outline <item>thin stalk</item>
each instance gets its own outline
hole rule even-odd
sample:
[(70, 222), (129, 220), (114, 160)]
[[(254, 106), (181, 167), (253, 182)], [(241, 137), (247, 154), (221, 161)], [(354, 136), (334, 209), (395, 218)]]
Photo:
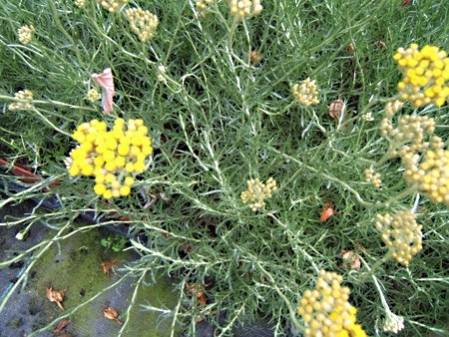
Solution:
[(129, 323), (131, 310), (134, 307), (138, 292), (143, 281), (147, 271), (143, 271), (140, 277), (135, 286), (131, 299), (125, 314), (126, 317), (117, 335), (117, 337), (121, 337), (125, 331), (125, 330)]
[(4, 95), (0, 95), (0, 100), (13, 101), (13, 102), (26, 103), (30, 103), (34, 105), (49, 105), (61, 107), (65, 107), (73, 109), (89, 111), (93, 111), (94, 112), (98, 110), (93, 108), (88, 107), (80, 106), (67, 103), (54, 100), (33, 100), (31, 101), (19, 99), (11, 96)]

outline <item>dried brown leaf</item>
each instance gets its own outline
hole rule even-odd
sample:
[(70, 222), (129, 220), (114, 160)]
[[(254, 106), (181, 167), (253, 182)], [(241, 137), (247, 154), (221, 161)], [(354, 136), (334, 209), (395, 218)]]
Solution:
[(205, 288), (201, 284), (195, 283), (190, 283), (192, 284), (187, 283), (186, 285), (186, 289), (189, 294), (196, 297), (197, 301), (200, 305), (205, 306), (207, 303), (207, 297), (205, 292)]
[(259, 64), (262, 60), (263, 59), (263, 55), (258, 51), (256, 50), (254, 50), (250, 52), (249, 57), (251, 63), (255, 65)]
[(122, 324), (122, 322), (118, 319), (119, 315), (119, 313), (115, 308), (109, 307), (107, 307), (103, 309), (103, 314), (105, 318), (111, 320), (115, 321), (120, 324)]
[(344, 101), (341, 99), (337, 99), (332, 102), (329, 107), (329, 116), (334, 119), (338, 120), (343, 112), (344, 112), (346, 107)]
[(101, 271), (105, 274), (110, 275), (112, 269), (118, 265), (118, 261), (116, 260), (106, 260), (108, 261), (103, 261), (101, 264)]
[(46, 296), (49, 301), (56, 304), (61, 310), (64, 310), (64, 308), (62, 304), (64, 300), (65, 295), (65, 291), (63, 290), (58, 291), (53, 289), (52, 287), (46, 289)]
[(59, 321), (54, 328), (53, 331), (54, 334), (58, 334), (62, 333), (71, 322), (71, 321), (67, 319), (63, 319)]

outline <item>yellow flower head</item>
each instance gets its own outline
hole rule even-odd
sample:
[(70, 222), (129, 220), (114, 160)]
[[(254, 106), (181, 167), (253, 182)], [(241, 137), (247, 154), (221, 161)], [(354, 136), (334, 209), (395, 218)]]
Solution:
[(101, 96), (101, 95), (95, 88), (91, 89), (87, 92), (86, 99), (91, 102), (94, 103), (100, 100)]
[(21, 43), (25, 45), (29, 44), (32, 41), (35, 30), (34, 26), (32, 25), (24, 25), (20, 27), (17, 32), (18, 34), (18, 38), (20, 42)]
[(411, 184), (415, 186), (435, 203), (444, 203), (449, 206), (449, 151), (442, 148), (438, 148), (442, 146), (442, 141), (439, 137), (435, 137), (432, 141), (432, 146), (437, 148), (431, 148), (424, 153), (424, 159), (419, 164), (419, 157), (410, 155), (403, 158), (404, 165), (406, 169), (405, 174), (406, 180)]
[(319, 103), (319, 91), (315, 80), (310, 80), (312, 79), (308, 78), (300, 83), (294, 84), (292, 88), (292, 93), (297, 102), (304, 105), (308, 106), (315, 105)]
[(378, 189), (380, 188), (382, 184), (381, 175), (377, 172), (372, 168), (373, 167), (369, 168), (364, 171), (365, 177), (365, 181), (371, 183), (374, 187)]
[(157, 27), (159, 23), (158, 17), (150, 12), (146, 10), (139, 8), (133, 8), (125, 10), (125, 15), (130, 23), (131, 29), (138, 37), (141, 42), (146, 42), (153, 38)]
[(398, 126), (394, 129), (391, 119), (385, 118), (381, 123), (380, 129), (382, 136), (388, 138), (390, 142), (390, 155), (395, 156), (400, 155), (402, 157), (408, 153), (416, 153), (427, 149), (430, 144), (428, 141), (433, 135), (435, 128), (435, 120), (427, 116), (404, 115), (399, 117)]
[(302, 316), (306, 324), (305, 337), (314, 337), (318, 336), (327, 337), (365, 337), (366, 335), (362, 327), (356, 323), (356, 316), (357, 310), (348, 302), (350, 292), (349, 288), (341, 286), (342, 277), (335, 273), (321, 270), (314, 289), (305, 291), (303, 296), (300, 300), (298, 308), (298, 314)]
[(117, 11), (129, 2), (129, 0), (97, 0), (97, 4), (98, 3), (104, 8), (110, 12), (115, 12)]
[(394, 115), (397, 112), (401, 109), (402, 109), (404, 103), (402, 101), (398, 100), (388, 102), (385, 106), (385, 110), (387, 118), (391, 119)]
[(260, 181), (258, 177), (257, 179), (251, 179), (247, 181), (247, 190), (241, 193), (241, 199), (245, 204), (249, 204), (252, 210), (255, 212), (265, 207), (265, 199), (270, 198), (273, 192), (277, 190), (277, 183), (273, 178), (269, 178), (265, 184)]
[(449, 86), (447, 82), (449, 81), (449, 59), (446, 53), (435, 46), (427, 45), (421, 49), (415, 44), (411, 44), (408, 49), (399, 48), (394, 58), (403, 74), (403, 78), (398, 84), (398, 90), (402, 101), (409, 101), (416, 107), (421, 107), (429, 104), (433, 104), (439, 107), (444, 105), (449, 95)]
[(261, 13), (264, 7), (261, 4), (261, 0), (228, 0), (231, 15), (240, 20), (251, 16), (255, 16)]
[(141, 119), (129, 120), (126, 124), (123, 119), (117, 118), (111, 130), (107, 130), (107, 123), (94, 120), (80, 125), (71, 136), (79, 143), (78, 147), (71, 151), (68, 170), (71, 176), (94, 176), (96, 183), (94, 190), (96, 194), (106, 199), (129, 195), (134, 181), (134, 176), (145, 171), (145, 162), (147, 158), (153, 151), (151, 139), (148, 135), (148, 130)]
[(17, 91), (19, 92), (15, 93), (15, 98), (24, 101), (22, 102), (14, 102), (10, 104), (9, 104), (8, 108), (10, 111), (25, 110), (29, 110), (33, 108), (32, 99), (33, 101), (33, 94), (30, 90), (24, 89), (26, 90)]
[(408, 266), (412, 259), (422, 248), (422, 227), (416, 223), (415, 214), (409, 210), (405, 210), (396, 213), (392, 215), (387, 213), (383, 215), (378, 214), (376, 220), (376, 229), (382, 234), (382, 238), (385, 244), (389, 249), (394, 259), (399, 263), (405, 266)]

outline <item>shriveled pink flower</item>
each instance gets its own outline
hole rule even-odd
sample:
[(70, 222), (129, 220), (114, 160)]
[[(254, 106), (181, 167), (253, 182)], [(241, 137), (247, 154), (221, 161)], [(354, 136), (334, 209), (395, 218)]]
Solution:
[(92, 74), (92, 78), (102, 89), (102, 104), (103, 112), (108, 114), (112, 112), (113, 108), (113, 98), (115, 94), (115, 89), (114, 85), (112, 72), (110, 68), (106, 68), (101, 74)]

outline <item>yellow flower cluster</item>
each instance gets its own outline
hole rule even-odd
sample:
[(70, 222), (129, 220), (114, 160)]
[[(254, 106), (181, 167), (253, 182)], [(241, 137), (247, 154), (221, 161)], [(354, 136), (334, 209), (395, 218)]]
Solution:
[(259, 178), (247, 180), (247, 190), (241, 193), (241, 199), (244, 203), (249, 205), (254, 212), (264, 208), (265, 206), (265, 199), (270, 198), (277, 189), (277, 184), (275, 180), (270, 177), (265, 184), (260, 181)]
[(384, 108), (386, 115), (382, 120), (380, 126), (380, 131), (382, 136), (387, 138), (394, 133), (394, 129), (392, 120), (396, 112), (398, 112), (403, 106), (403, 102), (399, 100), (395, 100), (387, 103)]
[(356, 323), (356, 317), (357, 309), (349, 303), (350, 289), (342, 286), (342, 277), (335, 273), (321, 270), (314, 290), (306, 290), (299, 303), (298, 310), (298, 314), (302, 316), (306, 324), (305, 337), (365, 337), (367, 336), (361, 325)]
[(404, 104), (402, 101), (398, 100), (395, 100), (388, 102), (385, 106), (386, 117), (390, 119), (393, 118), (394, 114), (400, 110), (401, 110)]
[(375, 227), (382, 234), (382, 238), (385, 244), (389, 249), (394, 259), (399, 263), (405, 266), (408, 266), (412, 259), (418, 252), (422, 250), (422, 226), (416, 223), (415, 214), (409, 210), (403, 210), (392, 215), (387, 213), (383, 215), (377, 214)]
[(106, 123), (96, 120), (81, 124), (71, 136), (81, 145), (70, 152), (71, 161), (68, 169), (71, 176), (94, 176), (96, 183), (94, 190), (96, 194), (106, 199), (129, 195), (131, 188), (134, 183), (134, 175), (141, 173), (145, 170), (145, 160), (153, 151), (151, 139), (148, 135), (148, 130), (141, 119), (130, 120), (125, 124), (124, 119), (118, 118), (115, 122), (113, 128), (108, 132)]
[(209, 7), (217, 1), (215, 0), (197, 0), (196, 3), (196, 8), (200, 15), (204, 15), (204, 14)]
[(449, 86), (447, 82), (449, 79), (449, 59), (446, 52), (441, 50), (435, 46), (427, 45), (420, 49), (417, 44), (412, 44), (406, 49), (400, 47), (394, 57), (403, 74), (403, 78), (398, 84), (398, 89), (400, 96), (403, 101), (409, 101), (416, 107), (421, 107), (432, 103), (439, 107), (443, 106), (449, 96)]
[(238, 19), (243, 19), (247, 17), (259, 15), (263, 11), (263, 7), (261, 4), (261, 0), (228, 0), (231, 15)]
[(390, 143), (390, 147), (388, 153), (390, 157), (395, 157), (399, 156), (405, 169), (404, 175), (407, 182), (429, 197), (433, 202), (449, 204), (449, 151), (444, 149), (444, 143), (442, 139), (434, 134), (436, 124), (434, 119), (427, 116), (405, 115), (399, 117), (397, 127), (393, 126), (392, 119), (394, 115), (402, 106), (401, 101), (395, 101), (387, 104), (385, 108), (386, 116), (381, 122), (380, 129), (382, 136), (388, 139)]
[(434, 137), (433, 148), (429, 149), (425, 154), (422, 162), (418, 164), (419, 156), (410, 154), (404, 157), (403, 160), (404, 166), (406, 169), (404, 174), (407, 181), (411, 184), (415, 186), (435, 203), (444, 203), (449, 206), (449, 151), (441, 148), (434, 148), (442, 145), (442, 140), (438, 137)]
[(86, 99), (91, 102), (94, 103), (100, 100), (101, 96), (101, 95), (96, 89), (92, 88), (87, 92)]
[(35, 33), (35, 29), (33, 25), (24, 25), (20, 27), (17, 32), (19, 41), (24, 45), (26, 45), (30, 43), (32, 41), (34, 33)]
[(156, 30), (159, 23), (158, 17), (150, 12), (146, 10), (139, 8), (133, 8), (125, 10), (125, 15), (129, 22), (132, 30), (138, 37), (141, 42), (146, 42), (153, 38)]
[(414, 153), (425, 150), (430, 145), (426, 140), (426, 136), (431, 136), (435, 129), (435, 121), (431, 118), (427, 116), (405, 115), (399, 118), (398, 124), (397, 128), (394, 128), (390, 119), (386, 118), (381, 122), (380, 130), (382, 135), (390, 140), (390, 155), (393, 156), (401, 155), (403, 156), (407, 153)]
[(129, 2), (129, 0), (97, 0), (97, 4), (98, 3), (104, 8), (110, 12), (115, 12), (117, 11)]
[(75, 6), (77, 6), (79, 8), (83, 8), (86, 4), (85, 0), (75, 0), (74, 2)]
[(315, 105), (319, 103), (319, 91), (315, 80), (310, 80), (312, 79), (308, 78), (300, 83), (294, 84), (292, 88), (292, 93), (297, 102), (304, 105), (308, 106)]
[(374, 117), (371, 111), (368, 112), (362, 115), (361, 116), (362, 119), (367, 122), (371, 122), (374, 121)]
[(364, 171), (365, 177), (365, 181), (366, 181), (372, 184), (374, 187), (379, 189), (380, 188), (382, 184), (381, 175), (377, 172), (376, 172), (373, 167), (369, 168)]
[(24, 89), (26, 90), (17, 91), (19, 92), (15, 93), (15, 98), (23, 101), (21, 102), (14, 102), (10, 104), (9, 104), (8, 108), (10, 111), (25, 110), (29, 110), (33, 108), (32, 99), (33, 101), (33, 94), (30, 90)]

